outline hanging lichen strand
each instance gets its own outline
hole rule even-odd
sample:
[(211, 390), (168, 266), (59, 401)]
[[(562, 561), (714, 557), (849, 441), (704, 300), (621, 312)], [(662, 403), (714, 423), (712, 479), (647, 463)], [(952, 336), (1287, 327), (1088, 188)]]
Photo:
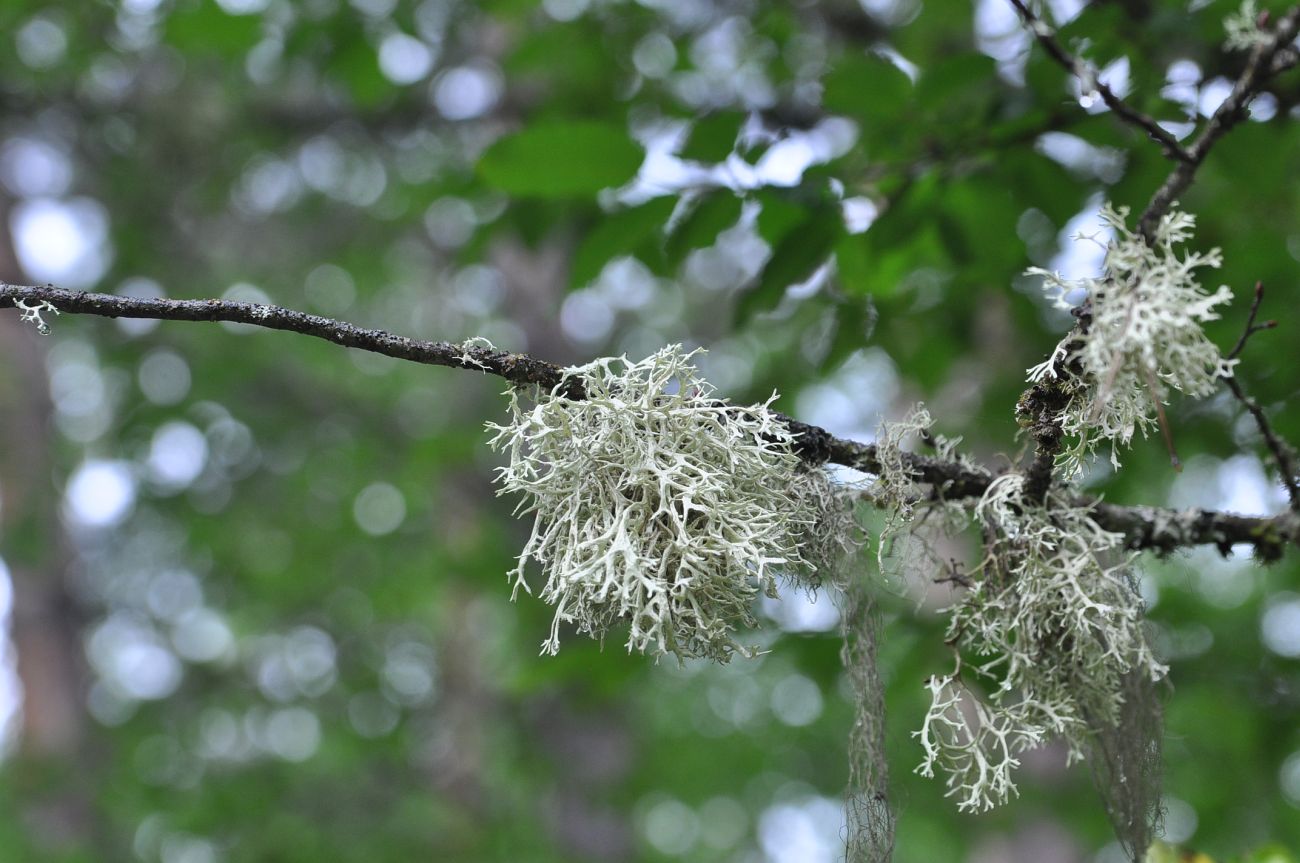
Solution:
[[(555, 606), (555, 618), (542, 652), (555, 654), (563, 621), (598, 639), (626, 624), (628, 651), (727, 660), (736, 652), (748, 652), (733, 638), (737, 628), (755, 625), (751, 607), (759, 591), (775, 597), (778, 578), (797, 576), (808, 585), (818, 584), (816, 558), (834, 543), (838, 526), (823, 516), (835, 498), (819, 471), (802, 470), (789, 430), (763, 404), (740, 408), (719, 400), (691, 363), (693, 355), (674, 344), (639, 362), (609, 358), (566, 370), (564, 380), (550, 392), (510, 395), (510, 423), (494, 428), (493, 447), (509, 452), (510, 464), (500, 470), (501, 493), (523, 493), (520, 511), (534, 513), (534, 525), (513, 576), (516, 590), (530, 591), (524, 572), (529, 559), (540, 563), (545, 580), (540, 597)], [(570, 398), (575, 378), (585, 398)]]
[(813, 568), (817, 584), (829, 586), (840, 616), (842, 642), (840, 658), (854, 717), (847, 745), (848, 779), (845, 795), (845, 863), (889, 863), (894, 844), (894, 816), (889, 804), (887, 761), (885, 747), (885, 710), (883, 682), (877, 663), (881, 621), (865, 571), (862, 553), (868, 537), (858, 519), (855, 505), (862, 490), (856, 486), (833, 483), (823, 470), (807, 470), (803, 479), (796, 484), (796, 495), (805, 501), (798, 506), (816, 513), (816, 524), (803, 542), (803, 555)]
[(1121, 703), (1117, 721), (1112, 725), (1101, 725), (1089, 742), (1089, 753), (1086, 759), (1093, 773), (1094, 781), (1121, 846), (1131, 860), (1137, 863), (1146, 859), (1146, 852), (1157, 833), (1162, 814), (1161, 787), (1163, 769), (1163, 707), (1157, 692), (1158, 683), (1140, 667), (1125, 675), (1121, 682)]
[(883, 682), (878, 667), (879, 615), (866, 582), (860, 578), (845, 580), (838, 595), (842, 637), (841, 659), (853, 706), (853, 721), (848, 744), (849, 779), (845, 797), (846, 843), (846, 863), (885, 863), (890, 859), (894, 842), (894, 816), (889, 804), (887, 761), (885, 747), (885, 711)]

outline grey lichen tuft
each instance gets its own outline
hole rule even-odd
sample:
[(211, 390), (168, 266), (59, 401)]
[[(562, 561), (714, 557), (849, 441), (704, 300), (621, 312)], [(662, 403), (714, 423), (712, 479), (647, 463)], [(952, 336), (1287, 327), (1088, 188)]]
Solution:
[[(1051, 491), (1044, 507), (1027, 503), (1023, 496), (1024, 476), (1008, 473), (993, 482), (974, 510), (985, 537), (986, 560), (953, 610), (947, 639), (959, 653), (956, 672), (930, 680), (932, 707), (919, 733), (926, 757), (917, 771), (928, 777), (941, 769), (960, 810), (982, 811), (1000, 804), (1017, 792), (1013, 776), (1021, 753), (1052, 737), (1065, 742), (1071, 761), (1081, 759), (1096, 746), (1109, 746), (1122, 723), (1134, 723), (1133, 711), (1158, 714), (1159, 704), (1133, 702), (1136, 693), (1155, 692), (1151, 685), (1167, 673), (1150, 649), (1144, 632), (1143, 609), (1121, 536), (1103, 530), (1084, 507), (1073, 506), (1064, 492)], [(1109, 768), (1118, 775), (1151, 777), (1124, 752)], [(961, 676), (965, 666), (974, 676)]]
[(1235, 362), (1224, 358), (1202, 330), (1202, 324), (1220, 317), (1214, 309), (1233, 297), (1226, 285), (1209, 294), (1198, 282), (1197, 270), (1220, 267), (1222, 257), (1216, 248), (1204, 253), (1178, 249), (1191, 238), (1195, 217), (1176, 210), (1162, 217), (1150, 243), (1126, 226), (1127, 209), (1105, 207), (1101, 212), (1102, 221), (1115, 231), (1115, 239), (1108, 243), (1102, 277), (1071, 280), (1037, 267), (1028, 273), (1044, 277), (1046, 291), (1056, 294), (1058, 304), (1067, 309), (1078, 292), (1087, 292), (1091, 321), (1084, 331), (1066, 336), (1047, 361), (1028, 370), (1029, 381), (1064, 378), (1071, 396), (1058, 418), (1063, 431), (1074, 439), (1057, 460), (1066, 478), (1078, 474), (1100, 441), (1110, 441), (1112, 462), (1119, 467), (1118, 449), (1128, 447), (1136, 430), (1145, 434), (1156, 425), (1157, 412), (1171, 388), (1200, 399), (1214, 393)]
[[(812, 586), (818, 582), (816, 558), (828, 556), (837, 525), (827, 519), (827, 508), (837, 497), (819, 470), (802, 469), (789, 429), (763, 404), (741, 407), (718, 400), (692, 364), (693, 354), (674, 344), (639, 362), (611, 357), (565, 370), (564, 377), (550, 392), (510, 393), (510, 422), (494, 426), (493, 448), (509, 453), (510, 463), (499, 471), (500, 494), (523, 494), (519, 512), (534, 514), (534, 526), (512, 575), (515, 591), (531, 591), (524, 572), (530, 559), (540, 564), (545, 581), (539, 596), (555, 607), (555, 618), (542, 652), (557, 653), (562, 622), (600, 639), (618, 626), (628, 626), (627, 650), (726, 661), (735, 653), (750, 653), (733, 638), (737, 628), (755, 625), (752, 605), (759, 592), (774, 596), (780, 577), (799, 577)], [(575, 377), (586, 398), (569, 398)]]

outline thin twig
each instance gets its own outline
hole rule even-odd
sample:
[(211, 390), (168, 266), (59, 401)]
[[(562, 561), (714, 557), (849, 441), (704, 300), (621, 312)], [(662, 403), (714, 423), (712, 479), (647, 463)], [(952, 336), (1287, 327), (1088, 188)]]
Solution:
[(1236, 399), (1247, 409), (1264, 439), (1267, 447), (1275, 459), (1283, 483), (1287, 491), (1291, 509), (1300, 512), (1300, 487), (1297, 483), (1297, 471), (1292, 450), (1288, 444), (1273, 430), (1267, 417), (1259, 403), (1247, 395), (1235, 377), (1226, 377), (1225, 382)]
[[(574, 398), (583, 398), (581, 383), (558, 365), (524, 355), (473, 344), (415, 340), (277, 306), (216, 300), (182, 300), (126, 297), (65, 290), (49, 286), (16, 286), (0, 282), (0, 309), (25, 304), (50, 303), (63, 313), (183, 321), (228, 321), (313, 336), (337, 344), (414, 362), (492, 373), (520, 386), (563, 387), (562, 394)], [(1175, 511), (1148, 507), (1124, 507), (1080, 496), (1075, 503), (1093, 508), (1093, 517), (1102, 528), (1127, 536), (1128, 548), (1167, 551), (1199, 544), (1213, 544), (1225, 553), (1235, 544), (1250, 544), (1262, 560), (1278, 559), (1289, 546), (1300, 543), (1300, 513), (1290, 512), (1269, 519), (1202, 510)], [(904, 452), (902, 460), (917, 481), (931, 485), (938, 496), (952, 500), (977, 497), (985, 492), (995, 476), (988, 471), (962, 462)], [(811, 464), (832, 463), (876, 474), (881, 470), (876, 446), (837, 438), (824, 429), (783, 417), (795, 437), (798, 453)]]
[[(1234, 396), (1251, 415), (1277, 465), (1293, 511), (1300, 511), (1300, 476), (1297, 472), (1294, 452), (1288, 443), (1275, 431), (1259, 403), (1247, 395), (1235, 375), (1229, 374), (1224, 376), (1225, 383)], [(1245, 329), (1227, 358), (1235, 359), (1245, 346), (1250, 336), (1259, 331), (1274, 328), (1277, 322), (1270, 320), (1259, 324), (1255, 323), (1264, 292), (1262, 282), (1256, 281), (1254, 294)]]
[(1019, 13), (1027, 28), (1052, 59), (1078, 80), (1085, 91), (1095, 91), (1110, 110), (1123, 121), (1138, 128), (1162, 146), (1169, 157), (1180, 162), (1190, 161), (1191, 156), (1171, 133), (1159, 125), (1156, 120), (1132, 107), (1114, 92), (1106, 83), (1099, 80), (1095, 69), (1069, 52), (1056, 38), (1055, 31), (1022, 0), (1009, 0)]
[(1264, 330), (1275, 328), (1278, 322), (1274, 320), (1268, 320), (1259, 324), (1255, 323), (1263, 297), (1264, 290), (1262, 281), (1256, 281), (1253, 298), (1245, 328), (1234, 347), (1226, 356), (1226, 360), (1233, 360), (1240, 354), (1249, 339), (1254, 333)]

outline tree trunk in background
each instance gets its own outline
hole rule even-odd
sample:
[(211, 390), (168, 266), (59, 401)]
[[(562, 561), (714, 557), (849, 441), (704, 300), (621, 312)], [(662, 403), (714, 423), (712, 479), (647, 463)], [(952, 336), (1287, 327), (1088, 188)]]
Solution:
[[(86, 743), (87, 719), (83, 696), (86, 672), (75, 603), (68, 588), (66, 576), (71, 555), (58, 513), (59, 496), (52, 481), (50, 445), (55, 433), (42, 344), (30, 324), (20, 323), (17, 314), (0, 314), (0, 438), (8, 442), (0, 452), (0, 548), (13, 577), (12, 641), (16, 652), (22, 702), (18, 746), (19, 758), (58, 762), (78, 761)], [(42, 793), (27, 799), (28, 816), (38, 844), (64, 848), (86, 837), (93, 820), (83, 788), (58, 789), (52, 797)], [(11, 202), (0, 198), (0, 279), (20, 283), (27, 280), (18, 263), (9, 226)]]

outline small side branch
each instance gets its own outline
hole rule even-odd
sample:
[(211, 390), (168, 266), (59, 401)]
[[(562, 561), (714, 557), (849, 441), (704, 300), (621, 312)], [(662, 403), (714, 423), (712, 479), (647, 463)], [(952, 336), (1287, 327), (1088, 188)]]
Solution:
[[(1225, 376), (1224, 381), (1234, 396), (1251, 415), (1277, 465), (1292, 511), (1300, 511), (1300, 488), (1294, 450), (1274, 429), (1259, 403), (1247, 395), (1239, 380), (1234, 376)], [(1262, 282), (1257, 282), (1245, 329), (1227, 358), (1234, 359), (1241, 353), (1250, 337), (1257, 332), (1276, 327), (1276, 321), (1269, 320), (1261, 323), (1255, 323), (1264, 293)]]
[(1264, 292), (1262, 281), (1257, 281), (1254, 287), (1254, 293), (1245, 328), (1231, 351), (1226, 355), (1225, 359), (1234, 360), (1240, 355), (1250, 337), (1260, 331), (1276, 328), (1277, 323), (1274, 319), (1256, 323)]
[(1276, 434), (1259, 403), (1247, 395), (1235, 377), (1225, 378), (1226, 384), (1235, 397), (1251, 415), (1276, 463), (1292, 509), (1300, 512), (1300, 488), (1297, 484), (1297, 473), (1293, 450)]
[(1056, 38), (1054, 30), (1022, 0), (1009, 0), (1019, 13), (1027, 28), (1052, 59), (1078, 80), (1085, 91), (1094, 91), (1099, 95), (1105, 105), (1122, 121), (1137, 128), (1162, 146), (1169, 157), (1180, 162), (1190, 162), (1191, 156), (1173, 136), (1151, 117), (1135, 109), (1121, 98), (1105, 83), (1097, 79), (1096, 70), (1084, 61), (1069, 52)]
[[(566, 381), (564, 367), (528, 356), (473, 344), (417, 340), (276, 306), (216, 300), (183, 300), (123, 297), (46, 287), (0, 284), (0, 309), (47, 303), (63, 313), (179, 321), (232, 322), (313, 336), (336, 344), (419, 363), (491, 373), (517, 385), (553, 388)], [(1240, 543), (1251, 544), (1261, 559), (1276, 560), (1289, 545), (1300, 543), (1300, 512), (1265, 519), (1201, 510), (1182, 512), (1150, 507), (1126, 507), (1080, 497), (1079, 505), (1094, 506), (1094, 518), (1104, 529), (1126, 535), (1130, 549), (1166, 552), (1182, 547), (1210, 543), (1225, 551)], [(903, 463), (918, 481), (931, 486), (933, 497), (954, 500), (982, 496), (996, 477), (991, 472), (964, 462), (904, 452)], [(833, 463), (876, 475), (882, 470), (876, 445), (841, 439), (819, 427), (782, 416), (794, 434), (799, 455), (810, 464)], [(585, 396), (575, 379), (568, 378), (566, 395), (579, 400)]]

